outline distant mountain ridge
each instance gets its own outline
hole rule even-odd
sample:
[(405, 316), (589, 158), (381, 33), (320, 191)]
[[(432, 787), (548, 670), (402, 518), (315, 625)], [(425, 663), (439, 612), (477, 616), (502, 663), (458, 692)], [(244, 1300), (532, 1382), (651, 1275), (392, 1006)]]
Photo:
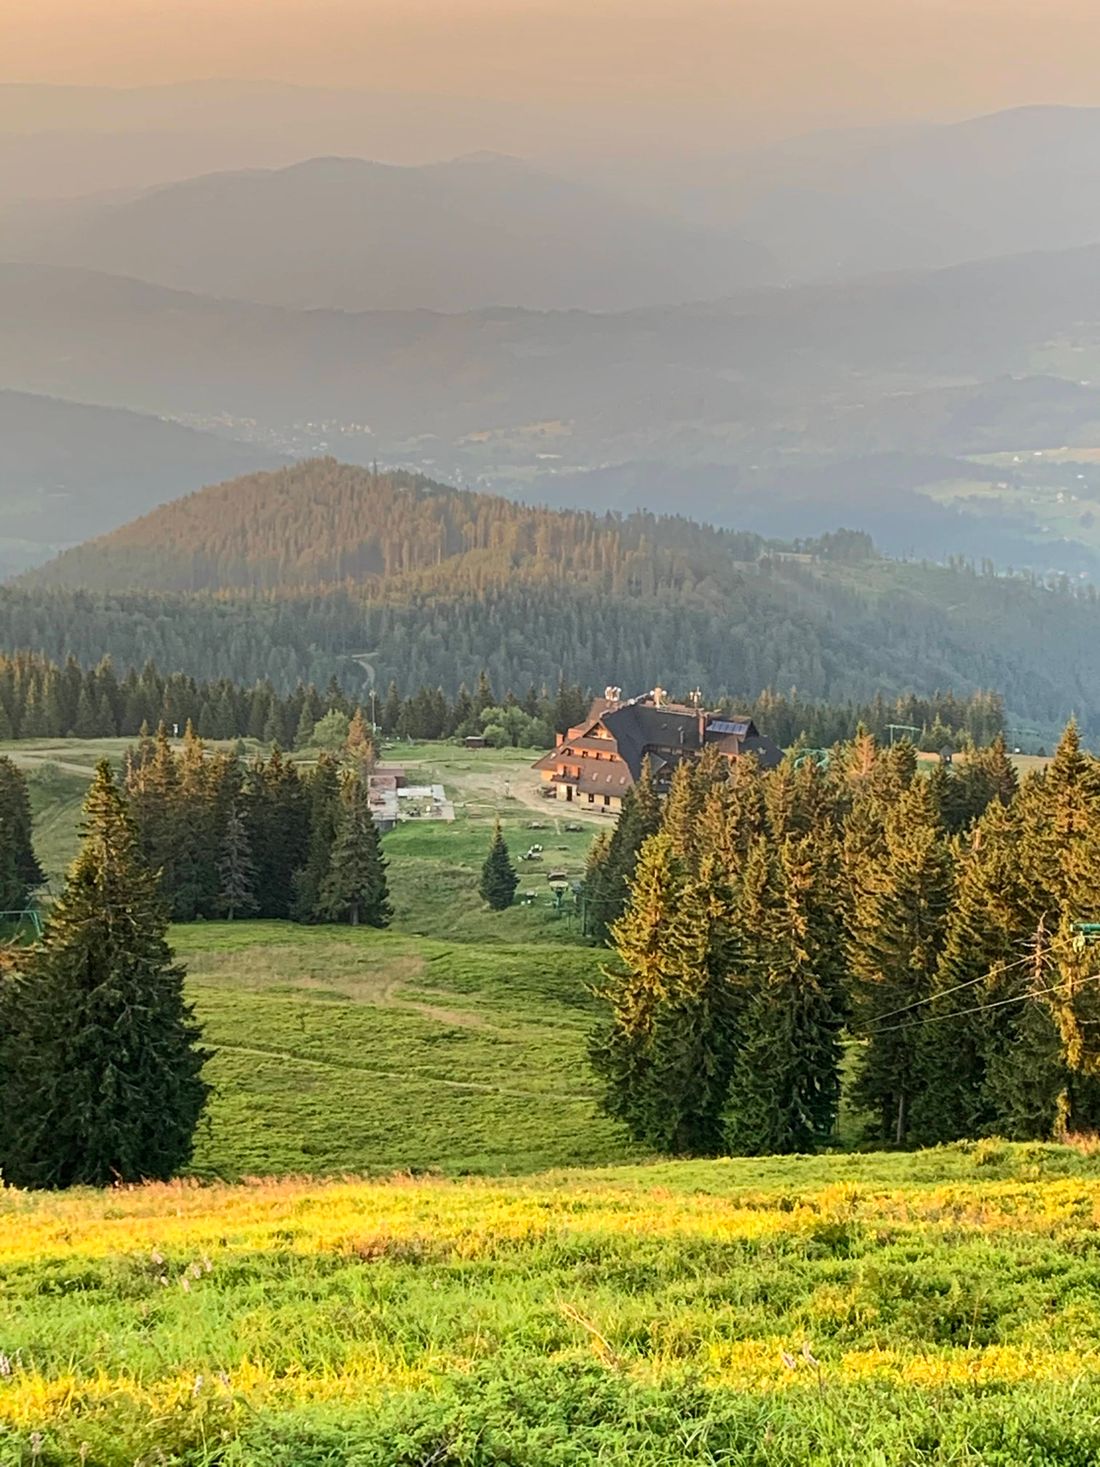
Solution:
[(1100, 341), (1100, 251), (1097, 246), (833, 284), (747, 291), (719, 300), (610, 313), (499, 308), (462, 313), (298, 311), (160, 287), (131, 278), (36, 263), (0, 262), (0, 378), (13, 387), (79, 397), (98, 381), (104, 398), (142, 410), (200, 411), (206, 407), (241, 413), (359, 414), (384, 427), (392, 414), (398, 431), (444, 432), (464, 420), (467, 431), (574, 413), (584, 404), (622, 408), (624, 399), (662, 396), (673, 413), (689, 397), (697, 412), (731, 414), (784, 401), (803, 407), (819, 394), (834, 402), (842, 392), (878, 395), (868, 373), (893, 374), (888, 396), (894, 403), (928, 387), (973, 387), (983, 378), (1035, 375), (1036, 355), (1058, 336)]
[(3, 515), (0, 524), (0, 576), (49, 558), (62, 546), (100, 534), (171, 499), (197, 482), (214, 482), (247, 470), (276, 467), (282, 456), (270, 450), (187, 428), (160, 418), (117, 409), (0, 389), (0, 486), (3, 492)]
[(723, 232), (704, 231), (552, 175), (515, 158), (482, 152), (435, 164), (404, 167), (345, 157), (320, 157), (272, 171), (258, 169), (203, 176), (124, 198), (69, 202), (60, 227), (38, 221), (36, 211), (0, 230), (0, 256), (97, 270), (206, 294), (301, 309), (462, 311), (497, 305), (547, 309), (611, 310), (725, 294), (768, 278), (766, 253)]
[[(1100, 246), (834, 284), (748, 291), (717, 301), (616, 313), (544, 312), (498, 308), (467, 313), (301, 311), (201, 296), (114, 276), (38, 264), (0, 263), (0, 384), (36, 394), (98, 402), (238, 432), (277, 453), (331, 453), (351, 461), (405, 464), (437, 477), (564, 503), (585, 504), (611, 474), (638, 491), (619, 505), (662, 505), (649, 494), (678, 472), (675, 503), (697, 517), (788, 535), (812, 490), (814, 530), (845, 521), (872, 524), (889, 549), (938, 557), (960, 551), (1039, 569), (1095, 570), (1096, 536), (1084, 558), (1071, 544), (1088, 506), (1047, 533), (1048, 512), (1023, 497), (999, 525), (994, 516), (961, 523), (957, 509), (938, 510), (928, 499), (888, 514), (889, 475), (874, 506), (875, 485), (859, 462), (899, 453), (941, 457), (1100, 444)], [(853, 498), (845, 499), (844, 465), (851, 465)], [(1085, 493), (1075, 476), (1054, 488)]]
[(733, 229), (767, 249), (784, 275), (795, 280), (857, 276), (878, 270), (935, 269), (970, 260), (1085, 245), (1100, 240), (1100, 107), (1025, 106), (954, 122), (864, 128), (811, 134), (719, 159), (688, 160), (660, 183), (641, 170), (638, 181), (647, 196), (702, 228)]

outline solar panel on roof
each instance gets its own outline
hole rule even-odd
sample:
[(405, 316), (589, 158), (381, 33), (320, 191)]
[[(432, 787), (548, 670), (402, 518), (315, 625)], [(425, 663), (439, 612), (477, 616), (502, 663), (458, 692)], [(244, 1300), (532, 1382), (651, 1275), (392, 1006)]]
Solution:
[(715, 720), (708, 725), (708, 731), (743, 736), (748, 732), (749, 725), (748, 721)]

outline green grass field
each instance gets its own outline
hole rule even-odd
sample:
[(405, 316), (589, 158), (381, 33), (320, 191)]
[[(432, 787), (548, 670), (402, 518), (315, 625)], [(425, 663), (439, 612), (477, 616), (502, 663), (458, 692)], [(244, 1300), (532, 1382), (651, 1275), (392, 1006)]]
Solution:
[(202, 924), (173, 930), (173, 943), (189, 974), (189, 991), (216, 1055), (206, 1071), (215, 1088), (194, 1163), (199, 1174), (225, 1176), (437, 1169), (448, 1172), (519, 1172), (618, 1159), (627, 1151), (611, 1125), (596, 1115), (584, 1044), (594, 1016), (588, 986), (596, 974), (599, 954), (580, 946), (451, 943), (400, 933), (305, 928), (279, 923)]
[(1100, 1166), (1068, 1148), (983, 1143), (921, 1154), (668, 1164), (563, 1172), (526, 1180), (289, 1181), (240, 1187), (180, 1185), (49, 1195), (0, 1192), (0, 1464), (105, 1467), (672, 1467), (1093, 1467), (1100, 1452)]

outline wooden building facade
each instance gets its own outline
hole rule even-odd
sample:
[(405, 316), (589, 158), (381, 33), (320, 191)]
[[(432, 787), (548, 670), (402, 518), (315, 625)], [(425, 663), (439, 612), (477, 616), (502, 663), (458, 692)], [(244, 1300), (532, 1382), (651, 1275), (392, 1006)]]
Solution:
[(659, 787), (665, 788), (678, 762), (698, 758), (706, 747), (715, 746), (722, 755), (733, 760), (751, 754), (767, 769), (782, 759), (782, 752), (773, 742), (760, 734), (750, 718), (735, 718), (684, 705), (668, 703), (661, 688), (624, 702), (618, 688), (608, 688), (593, 704), (585, 721), (559, 736), (557, 746), (536, 762), (547, 798), (608, 813), (617, 813), (628, 788), (639, 778), (646, 760)]

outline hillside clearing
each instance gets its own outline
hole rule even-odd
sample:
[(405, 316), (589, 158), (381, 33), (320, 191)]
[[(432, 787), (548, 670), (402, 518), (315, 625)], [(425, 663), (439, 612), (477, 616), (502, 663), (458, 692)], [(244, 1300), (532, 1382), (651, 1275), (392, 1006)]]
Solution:
[(584, 1045), (596, 1011), (589, 989), (598, 972), (599, 953), (577, 946), (448, 943), (404, 933), (252, 922), (175, 927), (171, 939), (189, 974), (188, 992), (215, 1055), (206, 1071), (216, 1089), (200, 1133), (194, 1166), (200, 1175), (234, 1178), (250, 1174), (384, 1172), (398, 1167), (461, 1173), (529, 1172), (552, 1166), (614, 1161), (627, 1153), (615, 1127), (598, 1117)]

